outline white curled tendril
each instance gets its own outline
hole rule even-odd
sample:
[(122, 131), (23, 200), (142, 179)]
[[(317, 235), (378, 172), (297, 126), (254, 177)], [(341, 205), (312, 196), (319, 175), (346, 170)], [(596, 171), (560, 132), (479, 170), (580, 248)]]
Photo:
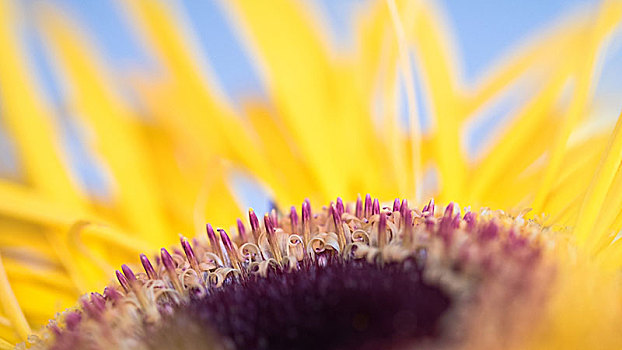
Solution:
[(288, 237), (287, 252), (287, 258), (295, 260), (293, 262), (301, 261), (304, 257), (304, 246), (302, 237), (298, 235), (293, 234)]
[(261, 249), (254, 243), (244, 243), (239, 249), (240, 254), (244, 258), (247, 263), (257, 262), (263, 260), (263, 255), (262, 257)]

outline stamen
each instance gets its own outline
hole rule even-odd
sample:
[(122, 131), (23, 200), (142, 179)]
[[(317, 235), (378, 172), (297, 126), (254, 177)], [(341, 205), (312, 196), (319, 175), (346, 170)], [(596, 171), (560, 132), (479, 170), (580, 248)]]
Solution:
[(137, 281), (137, 280), (134, 273), (133, 272), (126, 264), (123, 264), (121, 267), (124, 275), (129, 283), (127, 284), (131, 286), (132, 284), (133, 283)]
[(302, 203), (302, 209), (301, 207), (302, 215), (302, 224), (304, 245), (306, 246), (308, 243), (310, 239), (311, 222), (310, 221), (310, 212), (309, 207), (307, 202), (306, 201)]
[(101, 294), (92, 292), (90, 295), (91, 299), (91, 303), (101, 312), (103, 312), (105, 309), (105, 300), (103, 296)]
[(367, 194), (365, 198), (365, 203), (364, 212), (365, 218), (369, 218), (372, 214), (372, 200), (370, 194)]
[(405, 205), (402, 205), (403, 214), (402, 218), (403, 236), (403, 245), (407, 248), (411, 248), (413, 241), (413, 229), (412, 212), (409, 208), (404, 210)]
[(180, 239), (182, 247), (187, 258), (192, 268), (199, 274), (200, 270), (199, 265), (193, 250), (191, 246), (186, 238), (180, 235)]
[(67, 329), (71, 331), (71, 330), (75, 330), (80, 323), (82, 319), (82, 317), (81, 313), (75, 311), (71, 311), (67, 313), (66, 313), (64, 317), (65, 324)]
[(312, 209), (309, 199), (307, 197), (304, 202), (306, 203), (306, 207), (308, 212), (308, 216), (310, 220), (313, 220), (313, 216)]
[(341, 217), (338, 211), (334, 205), (331, 205), (330, 211), (333, 218), (333, 221), (338, 238), (339, 242), (340, 249), (342, 249), (343, 250), (346, 245), (346, 239), (343, 230)]
[(277, 210), (273, 208), (270, 212), (270, 218), (272, 223), (274, 227), (280, 227), (279, 222), (279, 214)]
[(267, 233), (266, 236), (270, 247), (272, 252), (273, 258), (278, 262), (282, 262), (282, 255), (277, 243), (275, 235), (276, 235), (273, 224), (268, 214), (264, 215), (264, 220), (265, 228)]
[(444, 213), (444, 218), (452, 218), (453, 216), (454, 206), (455, 206), (453, 202), (452, 202), (447, 205), (447, 206)]
[(241, 219), (237, 218), (237, 223), (238, 235), (241, 242), (246, 242), (248, 241), (244, 224)]
[(341, 198), (342, 197), (338, 197), (336, 201), (336, 209), (339, 216), (341, 217), (345, 210), (343, 202)]
[(206, 226), (207, 235), (210, 242), (211, 251), (217, 255), (221, 260), (223, 259), (221, 249), (220, 251), (220, 246), (218, 242), (217, 238), (211, 224), (207, 223)]
[(405, 199), (403, 199), (401, 203), (400, 209), (401, 217), (403, 217), (405, 216), (405, 212), (410, 210), (408, 206), (408, 201)]
[(362, 201), (360, 195), (357, 195), (357, 199), (355, 209), (355, 215), (357, 218), (361, 218), (363, 213), (363, 206)]
[(181, 293), (183, 289), (177, 275), (174, 261), (168, 251), (164, 248), (161, 248), (161, 254), (162, 264), (164, 265), (165, 269), (170, 280), (173, 285), (174, 289)]
[(111, 301), (112, 303), (116, 303), (123, 298), (122, 294), (112, 287), (108, 286), (109, 287), (105, 287), (103, 294), (104, 298), (107, 300)]
[(378, 246), (381, 250), (386, 245), (387, 241), (386, 232), (387, 218), (386, 213), (382, 212), (381, 214), (380, 212), (380, 217), (377, 225), (378, 235)]
[(292, 234), (297, 234), (298, 220), (298, 215), (295, 206), (292, 206), (290, 210), (290, 220), (291, 230)]
[(258, 219), (253, 209), (249, 209), (249, 221), (251, 228), (252, 234), (254, 238), (254, 242), (258, 244), (259, 242), (260, 228)]
[(127, 293), (129, 293), (130, 289), (129, 284), (126, 278), (120, 271), (116, 270), (115, 272), (117, 279), (122, 287), (125, 291)]
[(218, 229), (219, 233), (227, 254), (234, 268), (239, 269), (240, 269), (240, 265), (239, 260), (237, 254), (237, 252), (234, 247), (233, 244), (224, 229)]
[(380, 214), (380, 208), (379, 201), (376, 197), (376, 199), (374, 199), (372, 211), (372, 215), (375, 215)]
[(145, 254), (140, 254), (140, 259), (143, 267), (148, 277), (153, 280), (157, 279), (157, 274), (151, 263)]
[(467, 228), (471, 231), (475, 228), (477, 217), (477, 215), (473, 212), (467, 212), (464, 216), (464, 220), (467, 224)]
[(395, 198), (394, 200), (393, 207), (393, 212), (399, 212), (400, 210), (400, 202), (399, 198)]
[(423, 210), (424, 214), (426, 211), (428, 214), (433, 216), (435, 212), (435, 204), (434, 199), (431, 199), (427, 205), (425, 206), (424, 206)]

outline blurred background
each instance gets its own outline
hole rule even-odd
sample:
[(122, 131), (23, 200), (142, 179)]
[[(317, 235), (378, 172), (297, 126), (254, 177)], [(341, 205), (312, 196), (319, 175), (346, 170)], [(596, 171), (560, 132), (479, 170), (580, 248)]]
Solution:
[[(89, 133), (72, 117), (67, 105), (71, 97), (61, 70), (54, 61), (54, 47), (46, 44), (44, 17), (61, 13), (72, 21), (99, 60), (103, 63), (121, 98), (137, 109), (131, 78), (142, 75), (157, 74), (158, 68), (140, 30), (121, 2), (58, 0), (49, 2), (29, 1), (14, 2), (17, 30), (22, 40), (23, 57), (36, 87), (50, 109), (49, 115), (59, 127), (63, 148), (67, 153), (66, 161), (83, 187), (93, 196), (105, 198), (111, 189), (105, 168), (87, 148)], [(487, 73), (487, 69), (496, 65), (530, 39), (577, 14), (595, 10), (601, 2), (585, 0), (523, 1), (438, 1), (437, 4), (452, 46), (460, 84), (474, 87)], [(243, 35), (224, 10), (222, 0), (168, 2), (167, 6), (187, 41), (192, 45), (191, 55), (201, 69), (195, 73), (209, 80), (228, 103), (239, 112), (242, 105), (239, 101), (267, 99), (260, 66), (243, 42)], [(356, 0), (300, 0), (307, 7), (327, 42), (333, 54), (346, 56), (356, 49), (353, 31), (358, 14), (369, 9), (370, 1)], [(614, 33), (605, 54), (601, 57), (592, 113), (611, 122), (620, 112), (622, 88), (622, 54), (620, 35)], [(483, 151), (487, 142), (503, 124), (504, 116), (524, 100), (520, 98), (505, 98), (498, 105), (482, 113), (467, 129), (462, 142), (469, 157), (474, 158)], [(23, 178), (23, 170), (14, 141), (0, 123), (0, 176), (13, 179)], [(232, 179), (245, 206), (255, 207), (261, 213), (269, 208), (268, 192), (247, 176), (240, 175)], [(422, 123), (425, 132), (426, 114), (422, 109)]]

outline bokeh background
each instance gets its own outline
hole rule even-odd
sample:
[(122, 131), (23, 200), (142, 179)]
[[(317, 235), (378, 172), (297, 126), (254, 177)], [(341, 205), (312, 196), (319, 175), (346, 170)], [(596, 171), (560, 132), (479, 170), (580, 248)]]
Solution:
[[(572, 18), (573, 14), (593, 10), (600, 2), (583, 0), (519, 1), (445, 1), (438, 2), (455, 49), (460, 79), (465, 86), (475, 85), (485, 75), (486, 70), (509, 55), (536, 33), (540, 33), (555, 24)], [(169, 2), (169, 4), (188, 38), (194, 45), (194, 55), (205, 71), (196, 74), (207, 74), (219, 87), (222, 94), (235, 108), (240, 100), (267, 98), (260, 68), (241, 42), (241, 37), (223, 9), (221, 0), (191, 1)], [(94, 196), (105, 197), (110, 185), (105, 172), (86, 147), (88, 133), (67, 116), (64, 106), (66, 98), (63, 77), (58, 75), (53, 60), (37, 27), (37, 18), (46, 14), (42, 1), (16, 1), (20, 30), (31, 69), (61, 128), (68, 162), (82, 185)], [(125, 14), (121, 2), (58, 0), (45, 3), (63, 11), (77, 21), (86, 38), (92, 41), (92, 47), (108, 67), (124, 98), (132, 100), (132, 89), (124, 89), (124, 83), (132, 72), (146, 72), (157, 70), (132, 22)], [(304, 0), (336, 55), (346, 55), (353, 49), (352, 26), (357, 13), (365, 9), (369, 2), (360, 0)], [(622, 59), (621, 36), (616, 32), (600, 64), (600, 78), (595, 88), (595, 102), (590, 111), (607, 124), (616, 119), (622, 104)], [(523, 101), (519, 98), (508, 97), (497, 106), (486, 111), (467, 129), (463, 142), (470, 157), (476, 158), (497, 129), (503, 126), (505, 115)], [(267, 191), (249, 177), (242, 174), (232, 179), (242, 201), (262, 212), (268, 209), (269, 201)], [(19, 180), (21, 176), (20, 162), (12, 140), (0, 124), (0, 176)], [(425, 109), (421, 107), (422, 125), (425, 131)]]

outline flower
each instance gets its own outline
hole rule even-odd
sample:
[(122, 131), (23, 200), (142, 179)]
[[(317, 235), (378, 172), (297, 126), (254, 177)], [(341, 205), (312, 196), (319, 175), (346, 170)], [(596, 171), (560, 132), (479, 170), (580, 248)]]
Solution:
[[(205, 216), (217, 227), (228, 225), (241, 215), (229, 178), (236, 173), (250, 174), (266, 187), (278, 205), (298, 203), (307, 197), (316, 204), (369, 192), (382, 199), (406, 196), (419, 205), (425, 197), (505, 210), (465, 210), (480, 215), (457, 216), (457, 205), (447, 205), (448, 218), (430, 205), (418, 212), (384, 209), (372, 203), (363, 214), (336, 204), (308, 216), (320, 236), (301, 237), (297, 243), (331, 243), (326, 262), (303, 249), (300, 269), (288, 272), (299, 252), (288, 250), (292, 219), (275, 210), (262, 225), (249, 223), (266, 236), (231, 239), (225, 231), (208, 235), (208, 243), (182, 241), (183, 250), (153, 261), (154, 272), (132, 278), (136, 267), (125, 267), (118, 274), (120, 285), (82, 299), (81, 312), (68, 311), (47, 329), (71, 343), (106, 329), (91, 326), (102, 316), (115, 331), (147, 331), (131, 322), (158, 318), (181, 338), (180, 325), (196, 325), (197, 318), (218, 314), (216, 302), (227, 298), (229, 291), (245, 295), (295, 281), (296, 288), (317, 291), (313, 283), (345, 283), (342, 275), (357, 274), (417, 293), (428, 293), (438, 307), (422, 315), (418, 307), (407, 317), (430, 320), (404, 335), (392, 337), (396, 342), (427, 339), (450, 329), (463, 336), (465, 347), (507, 340), (503, 345), (536, 348), (619, 348), (622, 294), (620, 290), (620, 199), (621, 123), (612, 130), (587, 131), (595, 67), (607, 41), (622, 17), (622, 4), (608, 0), (542, 34), (501, 63), (477, 86), (466, 88), (457, 80), (456, 60), (434, 5), (424, 1), (375, 1), (356, 24), (357, 49), (341, 57), (330, 50), (302, 3), (275, 0), (268, 6), (256, 1), (230, 1), (223, 5), (262, 70), (269, 102), (240, 102), (237, 110), (225, 101), (192, 56), (192, 47), (174, 12), (158, 1), (131, 1), (122, 6), (157, 64), (157, 73), (138, 70), (130, 77), (112, 73), (68, 15), (41, 3), (35, 7), (37, 32), (42, 38), (54, 71), (63, 80), (62, 108), (51, 109), (32, 78), (18, 34), (14, 3), (0, 0), (0, 104), (3, 121), (17, 148), (23, 173), (0, 182), (0, 245), (1, 347), (20, 342), (84, 293), (103, 291), (117, 265), (139, 263), (138, 256), (172, 244), (176, 232), (192, 232), (202, 238)], [(469, 161), (459, 140), (468, 120), (509, 92), (528, 95), (509, 125), (481, 159)], [(60, 128), (51, 116), (87, 129), (82, 148), (102, 166), (111, 189), (104, 195), (88, 192), (68, 169), (67, 154), (60, 149)], [(272, 256), (278, 263), (274, 275), (228, 282), (213, 297), (179, 304), (168, 300), (208, 291), (188, 281), (206, 271), (218, 281), (236, 278), (218, 269), (237, 268), (244, 277), (252, 262), (238, 249), (245, 242), (256, 242), (267, 272)], [(403, 281), (417, 250), (408, 247), (409, 226), (401, 221), (407, 212), (415, 216), (413, 240), (424, 237), (425, 268), (419, 281)], [(416, 87), (424, 90), (434, 123), (430, 130), (419, 130)], [(219, 329), (209, 317), (203, 321), (213, 331), (200, 334), (216, 346), (230, 346), (232, 328)], [(406, 130), (395, 108), (401, 82), (405, 87), (409, 119)], [(140, 295), (158, 282), (164, 290), (174, 289), (162, 304)], [(493, 300), (458, 300), (457, 295), (475, 295), (478, 287)], [(501, 305), (517, 311), (510, 320), (498, 314)], [(286, 291), (276, 289), (271, 306), (287, 298)], [(367, 294), (386, 301), (383, 290), (365, 289)], [(352, 244), (356, 228), (369, 244)], [(154, 327), (149, 340), (162, 339), (162, 328)], [(413, 57), (422, 85), (413, 83)], [(114, 300), (128, 301), (141, 307), (119, 307)], [(482, 272), (506, 262), (499, 274)], [(44, 344), (61, 344), (53, 334)], [(379, 320), (394, 314), (380, 309)], [(382, 258), (363, 263), (366, 254)], [(384, 266), (397, 254), (396, 265)], [(489, 235), (493, 244), (480, 247)], [(165, 318), (172, 313), (178, 323)]]

